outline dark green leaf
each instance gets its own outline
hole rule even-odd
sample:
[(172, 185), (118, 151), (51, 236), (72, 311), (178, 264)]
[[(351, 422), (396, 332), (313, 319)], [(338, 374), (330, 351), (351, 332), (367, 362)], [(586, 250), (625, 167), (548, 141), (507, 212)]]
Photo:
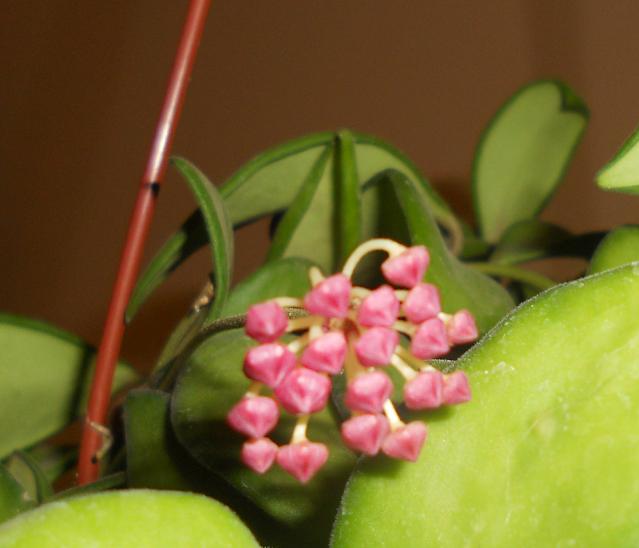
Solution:
[[(0, 416), (2, 420), (2, 433), (0, 437), (0, 459), (17, 449), (28, 447), (63, 428), (84, 412), (95, 354), (94, 349), (76, 337), (41, 322), (21, 317), (0, 314)], [(130, 366), (120, 362), (116, 370), (113, 391), (137, 380), (138, 376)]]
[(5, 465), (7, 469), (11, 474), (20, 484), (29, 495), (30, 499), (38, 503), (42, 503), (54, 493), (50, 482), (46, 476), (44, 471), (39, 464), (28, 452), (22, 451), (15, 451), (7, 460)]
[(639, 440), (636, 417), (639, 412), (639, 333), (636, 320), (639, 307), (639, 277), (636, 266), (632, 265), (551, 289), (517, 309), (457, 363), (469, 376), (474, 398), (467, 404), (422, 415), (429, 425), (429, 439), (417, 463), (402, 463), (382, 458), (362, 462), (349, 481), (333, 534), (333, 547), (374, 546), (382, 538), (387, 546), (437, 546), (441, 548), (467, 546), (635, 546), (639, 533), (636, 511), (639, 501)]
[[(233, 225), (237, 227), (267, 215), (277, 214), (290, 206), (321, 156), (336, 137), (334, 133), (320, 133), (295, 140), (268, 150), (246, 164), (227, 181), (220, 189)], [(463, 233), (459, 223), (447, 205), (437, 194), (408, 158), (388, 144), (371, 136), (353, 133), (357, 172), (361, 186), (380, 170), (391, 168), (401, 171), (422, 187), (425, 199), (431, 207), (436, 221), (444, 227), (451, 241), (451, 246), (456, 253), (461, 251)], [(177, 233), (171, 236), (156, 255), (141, 278), (138, 287), (144, 282), (151, 291), (207, 240), (201, 215), (196, 212), (190, 216)], [(327, 222), (321, 228), (321, 243), (323, 254), (331, 259), (319, 258), (314, 255), (308, 239), (309, 235), (317, 240), (313, 231), (304, 229), (295, 245), (287, 247), (287, 255), (308, 257), (328, 270), (332, 270), (335, 263), (334, 210), (334, 184), (332, 180), (318, 183), (319, 191), (313, 216), (307, 222), (312, 223), (317, 212)], [(362, 232), (366, 234), (366, 228), (375, 221), (367, 218), (372, 215), (362, 207)], [(326, 178), (333, 174), (332, 166), (327, 169)], [(279, 256), (279, 251), (273, 251), (274, 256)], [(288, 233), (284, 239), (289, 244)]]
[(124, 418), (127, 449), (127, 474), (129, 487), (191, 491), (203, 494), (222, 502), (234, 510), (259, 538), (267, 545), (283, 546), (288, 533), (262, 513), (249, 501), (226, 482), (196, 462), (177, 440), (170, 424), (169, 407), (170, 396), (166, 393), (152, 390), (135, 390), (128, 395), (124, 408)]
[(377, 187), (383, 210), (379, 217), (379, 226), (375, 228), (375, 235), (389, 237), (408, 244), (425, 245), (430, 252), (431, 260), (426, 279), (439, 286), (444, 310), (453, 312), (462, 308), (470, 310), (475, 316), (479, 329), (483, 333), (491, 327), (512, 308), (513, 302), (505, 289), (488, 277), (466, 266), (455, 258), (447, 248), (429, 210), (422, 188), (397, 171), (389, 171), (371, 182), (371, 188)]
[(600, 170), (596, 177), (596, 181), (599, 187), (604, 189), (633, 194), (637, 194), (639, 190), (639, 130), (636, 130), (628, 139), (617, 153), (613, 159)]
[(29, 494), (7, 470), (4, 466), (0, 464), (0, 523), (12, 518), (19, 513), (29, 509), (35, 505), (35, 501), (31, 498)]
[(512, 224), (505, 232), (491, 257), (491, 261), (506, 264), (515, 264), (545, 257), (550, 254), (550, 249), (558, 243), (569, 239), (572, 235), (561, 227), (542, 221), (534, 219), (529, 219)]
[(164, 492), (148, 490), (127, 490), (72, 498), (43, 506), (16, 518), (0, 527), (0, 545), (8, 547), (54, 547), (79, 548), (88, 546), (139, 547), (163, 547), (212, 546), (241, 548), (258, 546), (250, 532), (230, 510), (215, 500), (188, 493)]
[[(242, 373), (243, 354), (252, 343), (240, 330), (222, 332), (207, 340), (194, 352), (177, 381), (172, 400), (172, 422), (178, 439), (201, 464), (227, 481), (256, 505), (279, 522), (295, 528), (295, 540), (298, 546), (326, 546), (330, 529), (344, 484), (356, 459), (341, 443), (338, 426), (326, 410), (313, 416), (309, 428), (309, 438), (327, 444), (330, 449), (329, 461), (309, 484), (303, 485), (276, 466), (261, 477), (247, 468), (238, 460), (243, 439), (229, 428), (226, 422), (226, 416), (231, 407), (240, 399), (249, 386), (249, 381)], [(291, 435), (295, 418), (283, 412), (280, 423), (272, 435), (277, 444), (287, 443)]]
[(361, 229), (361, 196), (356, 155), (356, 149), (353, 136), (348, 130), (342, 130), (337, 134), (335, 159), (336, 201), (335, 229), (336, 239), (335, 248), (337, 265), (341, 265), (355, 248), (361, 243), (362, 234)]
[(632, 262), (639, 261), (639, 226), (624, 226), (611, 231), (601, 242), (595, 251), (588, 270), (589, 274), (594, 274)]
[(589, 114), (586, 105), (563, 82), (544, 80), (527, 85), (512, 96), (498, 112), (484, 131), (476, 151), (473, 169), (473, 194), (475, 210), (482, 236), (490, 243), (496, 243), (507, 228), (513, 223), (532, 218), (538, 214), (550, 198), (563, 177), (586, 127)]
[(490, 258), (491, 262), (509, 265), (541, 259), (562, 256), (589, 259), (603, 236), (603, 233), (587, 233), (579, 235), (573, 235), (561, 227), (534, 219), (516, 223), (507, 229)]
[[(131, 320), (139, 308), (152, 292), (166, 279), (175, 266), (197, 249), (197, 243), (203, 243), (198, 218), (204, 225), (211, 250), (213, 265), (212, 270), (215, 289), (214, 301), (208, 312), (208, 322), (218, 317), (224, 305), (229, 291), (233, 261), (233, 230), (223, 201), (218, 191), (200, 170), (183, 158), (175, 157), (171, 161), (184, 178), (193, 193), (199, 208), (199, 214), (191, 217), (158, 256), (151, 263), (148, 269), (139, 280), (129, 302), (126, 314), (127, 321)], [(189, 233), (195, 234), (193, 240), (188, 237)]]

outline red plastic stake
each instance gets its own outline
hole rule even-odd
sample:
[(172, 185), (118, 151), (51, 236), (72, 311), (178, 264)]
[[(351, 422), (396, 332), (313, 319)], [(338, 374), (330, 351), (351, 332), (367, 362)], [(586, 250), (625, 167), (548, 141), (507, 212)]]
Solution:
[(153, 216), (157, 196), (167, 167), (168, 155), (174, 136), (211, 0), (191, 0), (155, 133), (149, 154), (147, 163), (131, 218), (107, 315), (97, 358), (96, 369), (91, 388), (87, 414), (83, 429), (78, 468), (78, 483), (82, 485), (95, 480), (99, 474), (99, 464), (97, 456), (103, 441), (101, 430), (106, 422), (115, 366), (120, 350), (125, 327), (124, 320), (125, 310), (139, 272), (144, 246)]

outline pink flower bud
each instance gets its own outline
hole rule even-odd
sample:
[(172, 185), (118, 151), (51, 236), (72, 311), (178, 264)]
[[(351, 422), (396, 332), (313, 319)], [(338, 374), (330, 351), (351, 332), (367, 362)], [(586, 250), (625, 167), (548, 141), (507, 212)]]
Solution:
[(328, 458), (328, 449), (324, 444), (305, 441), (303, 442), (282, 446), (277, 453), (277, 463), (286, 471), (292, 475), (302, 483), (307, 483), (325, 463)]
[(418, 358), (423, 359), (430, 359), (440, 357), (448, 353), (450, 349), (445, 324), (438, 318), (432, 318), (420, 324), (411, 341), (411, 353)]
[(325, 407), (330, 393), (332, 384), (330, 379), (327, 376), (305, 368), (297, 368), (287, 375), (275, 390), (275, 395), (287, 411), (294, 414), (307, 414), (319, 411)]
[(376, 326), (385, 327), (391, 327), (398, 317), (400, 304), (393, 290), (390, 286), (385, 285), (376, 289), (364, 298), (358, 310), (357, 318), (359, 323), (366, 327), (372, 327)]
[(242, 398), (230, 411), (227, 418), (228, 422), (233, 429), (251, 438), (260, 438), (264, 436), (274, 428), (277, 423), (279, 416), (279, 410), (276, 403), (272, 398), (260, 396), (247, 396)]
[(343, 318), (347, 315), (350, 302), (350, 297), (351, 283), (349, 278), (342, 274), (337, 274), (327, 278), (315, 286), (306, 296), (304, 300), (304, 306), (310, 313), (330, 318)]
[(462, 309), (454, 314), (448, 323), (447, 328), (448, 336), (451, 344), (465, 344), (473, 342), (478, 338), (478, 330), (473, 316), (468, 310)]
[(359, 338), (355, 345), (355, 353), (360, 363), (366, 367), (387, 365), (390, 361), (392, 355), (399, 342), (399, 336), (395, 331), (389, 328), (381, 327), (374, 327), (364, 332)]
[(268, 343), (250, 349), (247, 353), (244, 362), (244, 372), (247, 377), (251, 379), (262, 383), (274, 389), (292, 369), (293, 370), (296, 364), (296, 356), (285, 346), (278, 343)]
[(335, 375), (341, 371), (344, 363), (346, 353), (347, 345), (344, 334), (340, 331), (333, 331), (325, 334), (311, 341), (304, 351), (301, 359), (301, 363), (310, 369)]
[(287, 316), (282, 307), (272, 300), (268, 302), (257, 304), (250, 307), (247, 313), (245, 329), (247, 335), (252, 338), (262, 343), (275, 341), (285, 332), (288, 322)]
[(442, 405), (443, 401), (444, 377), (440, 371), (433, 369), (429, 369), (419, 373), (417, 377), (405, 383), (404, 388), (404, 399), (406, 406), (410, 409), (418, 410), (423, 409), (435, 409)]
[(260, 438), (247, 441), (243, 445), (241, 452), (241, 459), (246, 465), (257, 473), (262, 474), (268, 470), (272, 465), (276, 457), (278, 450), (278, 446), (271, 440), (267, 438)]
[(427, 428), (425, 424), (419, 421), (414, 421), (390, 433), (383, 442), (382, 451), (390, 457), (409, 461), (416, 461), (427, 436)]
[(441, 311), (440, 297), (438, 289), (435, 285), (426, 283), (420, 283), (409, 292), (403, 304), (403, 310), (408, 320), (416, 324), (422, 323), (426, 320), (436, 317)]
[(380, 414), (364, 414), (352, 418), (344, 422), (341, 427), (342, 438), (345, 444), (352, 449), (371, 456), (378, 453), (386, 436), (389, 431), (389, 425), (385, 416)]
[(456, 371), (451, 374), (446, 376), (444, 380), (443, 398), (443, 402), (448, 405), (458, 404), (470, 401), (471, 397), (471, 392), (468, 379), (466, 375), (463, 371)]
[(428, 251), (425, 246), (414, 246), (407, 249), (402, 253), (394, 257), (390, 257), (383, 263), (381, 267), (384, 277), (393, 284), (404, 287), (411, 288), (421, 282), (427, 269), (430, 259)]
[(354, 411), (359, 411), (369, 413), (381, 413), (384, 402), (389, 398), (392, 392), (392, 383), (387, 375), (378, 371), (368, 373), (360, 374), (348, 384), (345, 400), (346, 407)]

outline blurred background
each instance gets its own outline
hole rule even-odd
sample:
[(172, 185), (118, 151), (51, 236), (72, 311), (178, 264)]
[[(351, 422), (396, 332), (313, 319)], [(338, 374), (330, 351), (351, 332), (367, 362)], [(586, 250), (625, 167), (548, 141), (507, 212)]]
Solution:
[[(194, 161), (216, 184), (222, 181), (253, 155), (274, 144), (306, 133), (347, 127), (382, 137), (407, 153), (456, 208), (470, 216), (469, 176), (474, 149), (481, 130), (501, 103), (517, 88), (535, 77), (560, 77), (591, 106), (591, 122), (565, 182), (542, 217), (577, 231), (602, 229), (639, 219), (639, 201), (597, 190), (592, 179), (639, 122), (639, 41), (636, 37), (639, 3), (634, 0), (493, 0), (480, 2), (444, 0), (385, 1), (381, 0), (214, 0), (173, 151)], [(188, 0), (3, 0), (0, 21), (0, 60), (4, 74), (0, 88), (0, 205), (1, 241), (0, 310), (46, 319), (98, 344), (125, 232), (186, 9)], [(210, 261), (205, 250), (192, 259), (147, 303), (127, 333), (122, 354), (139, 368), (151, 365), (165, 338), (201, 288)], [(185, 185), (171, 172), (161, 193), (147, 252), (147, 260), (195, 206)], [(267, 222), (239, 231), (235, 270), (236, 282), (264, 260)]]

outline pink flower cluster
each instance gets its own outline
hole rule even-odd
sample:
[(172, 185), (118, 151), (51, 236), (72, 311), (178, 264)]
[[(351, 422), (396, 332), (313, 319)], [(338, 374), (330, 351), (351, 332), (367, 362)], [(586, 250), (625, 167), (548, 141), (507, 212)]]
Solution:
[[(383, 370), (391, 365), (405, 378), (403, 392), (405, 406), (414, 411), (467, 402), (471, 395), (467, 378), (461, 370), (445, 376), (426, 361), (447, 354), (453, 345), (473, 342), (478, 335), (473, 316), (465, 309), (451, 315), (442, 313), (438, 288), (422, 281), (429, 263), (429, 253), (423, 245), (408, 248), (390, 240), (378, 239), (363, 243), (348, 259), (342, 272), (326, 278), (315, 268), (310, 273), (313, 289), (301, 300), (285, 297), (252, 306), (247, 313), (246, 334), (261, 344), (250, 349), (245, 356), (244, 372), (253, 382), (245, 395), (228, 413), (230, 427), (250, 438), (243, 445), (241, 456), (244, 463), (258, 473), (265, 473), (275, 463), (302, 482), (308, 482), (328, 459), (328, 449), (324, 444), (308, 441), (306, 434), (309, 417), (325, 408), (332, 389), (331, 376), (345, 372), (347, 380), (345, 403), (353, 415), (341, 425), (342, 439), (347, 446), (366, 455), (374, 455), (381, 451), (390, 457), (411, 461), (416, 461), (427, 436), (427, 426), (421, 421), (403, 423), (390, 399), (393, 388), (391, 379)], [(374, 290), (353, 286), (350, 279), (357, 264), (365, 254), (377, 250), (386, 251), (389, 256), (381, 266), (384, 277), (392, 285), (383, 285)], [(267, 436), (279, 421), (280, 407), (298, 418), (289, 444), (279, 447)], [(303, 308), (309, 315), (289, 320), (284, 307)], [(299, 336), (287, 345), (280, 338), (288, 332)], [(264, 389), (271, 389), (270, 396), (260, 395)], [(409, 344), (401, 344), (401, 334)]]

